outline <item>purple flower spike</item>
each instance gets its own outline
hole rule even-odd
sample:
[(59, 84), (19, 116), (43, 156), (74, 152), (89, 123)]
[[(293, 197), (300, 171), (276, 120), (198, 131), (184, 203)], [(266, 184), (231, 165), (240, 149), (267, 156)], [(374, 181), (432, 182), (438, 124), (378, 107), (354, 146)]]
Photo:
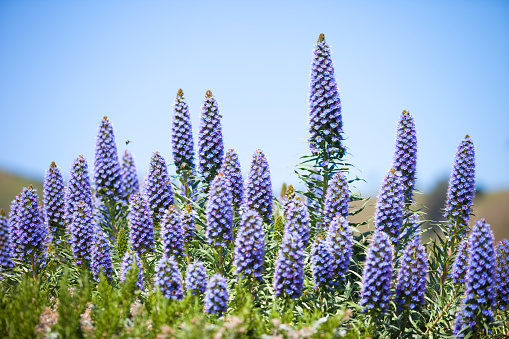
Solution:
[(391, 285), (393, 270), (393, 247), (390, 238), (385, 232), (375, 231), (372, 242), (369, 247), (364, 267), (363, 276), (363, 283), (361, 291), (361, 296), (360, 305), (364, 306), (363, 312), (374, 313), (384, 312), (388, 308), (391, 295)]
[(65, 218), (67, 225), (70, 225), (73, 216), (77, 209), (76, 205), (80, 202), (82, 202), (92, 210), (92, 204), (91, 189), (87, 161), (81, 154), (73, 163), (71, 169), (65, 195)]
[(349, 193), (348, 185), (346, 179), (342, 173), (339, 173), (334, 176), (330, 182), (326, 195), (324, 203), (323, 219), (324, 223), (324, 229), (327, 230), (332, 220), (337, 216), (348, 217)]
[(224, 150), (221, 121), (221, 114), (216, 100), (213, 96), (210, 90), (207, 90), (202, 108), (198, 142), (199, 154), (199, 169), (208, 184), (215, 178), (221, 167), (223, 158)]
[(464, 238), (460, 244), (453, 264), (451, 274), (453, 283), (458, 284), (464, 285), (466, 281), (466, 273), (468, 268), (469, 252), (469, 242), (468, 238)]
[(92, 222), (92, 210), (88, 205), (80, 201), (75, 206), (77, 211), (75, 211), (69, 227), (71, 248), (73, 252), (76, 264), (86, 267), (90, 266), (92, 247), (93, 249), (94, 237), (94, 228), (91, 226)]
[(256, 211), (248, 210), (242, 216), (235, 243), (234, 264), (236, 268), (235, 273), (244, 276), (253, 276), (258, 279), (262, 277), (265, 253), (265, 244), (262, 218), (261, 218)]
[(182, 225), (181, 217), (179, 213), (172, 204), (166, 211), (161, 221), (161, 237), (163, 245), (164, 254), (168, 257), (173, 256), (178, 257), (184, 255)]
[(304, 278), (304, 245), (298, 233), (285, 231), (275, 264), (274, 283), (274, 287), (275, 295), (285, 298), (288, 297), (294, 299), (301, 296)]
[(341, 109), (341, 102), (335, 77), (335, 73), (329, 45), (326, 42), (323, 34), (320, 34), (315, 49), (311, 69), (311, 76), (309, 102), (309, 115), (310, 149), (313, 153), (317, 153), (321, 150), (331, 153), (341, 153), (343, 150), (341, 143), (343, 128)]
[(168, 257), (164, 255), (159, 262), (156, 268), (154, 280), (155, 286), (159, 288), (163, 296), (169, 299), (181, 300), (184, 296), (182, 284), (182, 280), (180, 271), (174, 257), (172, 256)]
[(414, 310), (424, 305), (425, 301), (426, 278), (427, 272), (427, 258), (425, 250), (418, 238), (414, 238), (406, 247), (400, 260), (400, 268), (398, 273), (396, 289), (396, 303), (400, 309), (407, 308)]
[(10, 211), (8, 221), (8, 227), (10, 242), (10, 251), (12, 258), (16, 258), (19, 254), (18, 247), (19, 239), (20, 239), (18, 219), (19, 219), (18, 215), (20, 194), (11, 202)]
[(121, 267), (120, 281), (125, 282), (126, 276), (131, 268), (133, 267), (135, 260), (137, 265), (138, 273), (138, 279), (136, 283), (137, 287), (141, 290), (144, 290), (143, 272), (140, 259), (137, 253), (130, 250), (125, 252), (122, 262)]
[(132, 195), (139, 192), (139, 183), (134, 158), (129, 151), (125, 150), (122, 160), (121, 170), (124, 186), (124, 191), (127, 197), (133, 196)]
[(205, 297), (204, 312), (211, 314), (217, 314), (220, 316), (227, 311), (229, 293), (228, 295), (227, 283), (226, 279), (220, 274), (215, 274), (209, 279), (206, 290)]
[(348, 222), (345, 217), (338, 215), (333, 219), (328, 228), (327, 239), (331, 248), (333, 256), (332, 262), (333, 272), (333, 278), (337, 280), (342, 279), (345, 274), (346, 274), (351, 258), (353, 243), (353, 237)]
[(3, 209), (0, 209), (0, 273), (3, 268), (8, 268), (13, 267), (11, 249), (9, 229), (9, 224), (8, 219)]
[(467, 235), (467, 226), (469, 221), (475, 190), (475, 151), (473, 142), (468, 135), (460, 143), (455, 157), (448, 188), (445, 212), (444, 216), (448, 218), (452, 228), (451, 232), (458, 232), (462, 236)]
[(403, 187), (405, 203), (409, 205), (412, 201), (413, 192), (415, 184), (416, 163), (417, 157), (417, 142), (415, 124), (412, 116), (408, 111), (404, 110), (402, 114), (398, 125), (394, 152), (393, 167), (396, 171), (401, 173), (401, 179)]
[(94, 178), (96, 194), (102, 200), (113, 201), (122, 201), (127, 197), (124, 188), (123, 179), (119, 162), (115, 137), (112, 124), (109, 122), (107, 117), (104, 117), (99, 128), (96, 141), (94, 168)]
[(313, 278), (314, 283), (317, 288), (325, 289), (329, 288), (333, 285), (334, 265), (334, 260), (333, 251), (328, 241), (319, 235), (313, 244), (311, 251), (311, 267)]
[(300, 238), (304, 245), (307, 245), (309, 237), (309, 218), (307, 208), (304, 202), (301, 201), (300, 198), (295, 198), (292, 203), (289, 204), (286, 215), (286, 221), (285, 232), (295, 232), (299, 234)]
[(149, 207), (154, 221), (159, 221), (168, 207), (173, 204), (173, 195), (171, 187), (171, 182), (167, 170), (165, 159), (157, 152), (155, 152), (152, 157), (144, 194), (149, 204)]
[(232, 240), (232, 220), (233, 216), (231, 194), (230, 190), (229, 190), (223, 173), (219, 173), (211, 184), (209, 197), (206, 208), (207, 224), (206, 234), (205, 235), (209, 244), (215, 247), (226, 247), (228, 243)]
[(264, 154), (261, 150), (257, 150), (253, 156), (250, 170), (246, 187), (244, 201), (247, 208), (257, 211), (261, 215), (265, 222), (269, 223), (272, 212), (272, 202), (273, 196), (269, 165), (267, 160)]
[(48, 223), (50, 231), (54, 238), (58, 238), (64, 235), (66, 228), (64, 216), (65, 208), (65, 191), (63, 179), (60, 169), (56, 166), (55, 162), (52, 162), (49, 169), (46, 172), (43, 191), (44, 201), (44, 209), (47, 223)]
[(469, 240), (469, 251), (468, 270), (466, 276), (466, 285), (465, 298), (463, 299), (461, 309), (455, 321), (454, 334), (457, 337), (461, 337), (472, 331), (482, 333), (485, 326), (493, 320), (493, 314), (492, 309), (496, 303), (496, 291), (495, 287), (496, 271), (495, 251), (493, 240), (493, 234), (489, 226), (484, 219), (477, 221), (472, 230)]
[(176, 167), (177, 173), (182, 173), (182, 171), (194, 171), (194, 146), (189, 108), (184, 96), (183, 91), (179, 88), (174, 106), (174, 112), (172, 132), (172, 142), (173, 156)]
[(129, 212), (128, 216), (130, 233), (131, 245), (133, 250), (141, 255), (153, 251), (154, 242), (153, 225), (151, 218), (148, 204), (144, 197), (138, 192), (131, 197), (129, 204)]
[(107, 237), (103, 230), (96, 224), (95, 227), (95, 231), (91, 254), (91, 267), (94, 277), (94, 278), (98, 280), (101, 273), (110, 281), (112, 274), (112, 264), (111, 259), (110, 248)]
[(392, 168), (387, 174), (384, 180), (377, 200), (374, 225), (376, 231), (382, 231), (387, 233), (390, 237), (393, 244), (399, 243), (400, 230), (402, 226), (403, 218), (404, 204), (403, 187), (401, 183), (401, 175)]
[(224, 174), (231, 192), (232, 196), (232, 202), (235, 209), (238, 209), (242, 204), (242, 199), (244, 190), (243, 187), (243, 179), (239, 159), (237, 154), (234, 149), (227, 150), (227, 152), (223, 161), (222, 170), (221, 170)]
[(509, 303), (509, 241), (506, 239), (504, 239), (498, 243), (496, 254), (497, 267), (496, 276), (496, 289), (499, 307), (504, 310), (508, 309)]
[(185, 281), (187, 291), (191, 291), (192, 294), (195, 294), (196, 292), (205, 293), (207, 284), (207, 276), (205, 268), (202, 262), (196, 261), (189, 264), (187, 269)]
[(188, 204), (182, 211), (181, 213), (182, 229), (183, 239), (184, 243), (187, 243), (193, 240), (195, 233), (195, 220), (194, 213), (192, 209), (191, 205)]

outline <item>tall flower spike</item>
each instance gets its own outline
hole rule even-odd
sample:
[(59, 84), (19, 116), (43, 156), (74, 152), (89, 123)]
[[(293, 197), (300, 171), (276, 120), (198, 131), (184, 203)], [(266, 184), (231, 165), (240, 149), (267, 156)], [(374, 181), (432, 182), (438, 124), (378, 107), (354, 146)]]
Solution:
[(453, 264), (451, 274), (453, 283), (463, 285), (465, 284), (466, 273), (468, 268), (469, 254), (469, 242), (468, 238), (463, 239), (458, 248), (457, 254)]
[(321, 150), (330, 153), (343, 153), (343, 147), (341, 143), (343, 128), (341, 112), (341, 102), (335, 77), (335, 73), (329, 45), (326, 42), (323, 33), (321, 33), (315, 48), (311, 69), (311, 76), (309, 102), (309, 116), (310, 148), (313, 153), (317, 153)]
[(261, 215), (265, 222), (270, 222), (272, 211), (272, 202), (273, 196), (269, 165), (264, 153), (259, 148), (253, 155), (251, 166), (246, 187), (244, 201), (247, 208), (257, 211)]
[(495, 253), (493, 239), (493, 234), (489, 226), (484, 219), (477, 221), (472, 230), (469, 240), (469, 253), (468, 270), (466, 276), (466, 285), (465, 298), (463, 299), (460, 314), (456, 319), (454, 331), (455, 335), (461, 337), (462, 333), (466, 335), (469, 331), (477, 332), (479, 336), (487, 324), (493, 320), (493, 314), (492, 309), (496, 303), (496, 296), (495, 283), (496, 273)]
[(242, 204), (242, 199), (244, 190), (243, 185), (243, 179), (239, 159), (237, 154), (234, 149), (227, 150), (227, 152), (223, 161), (222, 170), (221, 170), (224, 174), (232, 194), (232, 203), (235, 209), (238, 209)]
[(424, 248), (420, 243), (420, 239), (414, 238), (405, 248), (400, 260), (400, 268), (398, 272), (396, 290), (396, 303), (400, 309), (405, 308), (415, 309), (424, 305), (425, 301), (426, 278), (427, 270), (427, 256)]
[(155, 152), (152, 157), (144, 194), (149, 204), (149, 207), (154, 221), (159, 221), (168, 207), (173, 204), (173, 195), (171, 187), (171, 182), (168, 173), (165, 160), (158, 152)]
[(20, 236), (19, 233), (19, 227), (18, 221), (19, 217), (18, 215), (20, 194), (11, 202), (8, 223), (8, 227), (10, 242), (10, 252), (13, 258), (16, 258), (19, 254), (19, 250), (18, 252), (19, 247), (18, 245)]
[(195, 224), (194, 213), (190, 204), (188, 204), (181, 212), (182, 230), (183, 242), (186, 243), (190, 242), (194, 238), (195, 232)]
[(165, 212), (161, 221), (161, 238), (163, 246), (163, 252), (167, 257), (174, 256), (176, 257), (184, 255), (183, 241), (182, 224), (180, 213), (179, 213), (172, 204)]
[(189, 264), (187, 268), (186, 276), (185, 281), (186, 286), (186, 290), (189, 291), (193, 294), (197, 293), (195, 292), (205, 293), (207, 284), (207, 277), (205, 268), (202, 262), (198, 261)]
[(134, 158), (130, 152), (126, 149), (122, 158), (121, 170), (123, 181), (124, 187), (124, 191), (127, 197), (129, 197), (134, 194), (140, 191), (138, 177), (135, 164)]
[(124, 188), (123, 179), (119, 162), (113, 126), (106, 116), (101, 121), (98, 132), (96, 142), (94, 168), (94, 178), (95, 188), (97, 196), (103, 200), (112, 201), (122, 201), (127, 197)]
[(226, 279), (220, 274), (215, 274), (208, 281), (205, 295), (204, 312), (211, 314), (217, 314), (220, 316), (227, 311), (229, 293), (228, 295), (227, 283)]
[(3, 209), (0, 209), (0, 273), (4, 267), (5, 268), (13, 267), (10, 242), (9, 225), (8, 219)]
[(335, 217), (339, 215), (344, 217), (348, 217), (349, 193), (348, 183), (347, 183), (346, 179), (342, 173), (337, 173), (331, 180), (328, 187), (324, 203), (323, 219), (324, 223), (324, 229), (328, 229), (330, 223)]
[(194, 170), (194, 146), (189, 108), (184, 96), (183, 91), (179, 88), (174, 106), (174, 111), (172, 131), (172, 144), (173, 156), (177, 172), (180, 174), (183, 170), (192, 171)]
[(304, 278), (304, 246), (299, 234), (295, 232), (285, 232), (278, 254), (275, 264), (274, 283), (274, 287), (275, 295), (283, 298), (288, 297), (294, 299), (301, 296)]
[(451, 231), (454, 232), (460, 231), (460, 236), (465, 236), (467, 232), (466, 229), (469, 221), (475, 190), (475, 151), (473, 142), (468, 135), (460, 143), (455, 157), (448, 188), (445, 212), (444, 216), (449, 219), (452, 228)]
[(207, 182), (209, 183), (215, 178), (221, 167), (223, 158), (224, 150), (221, 121), (221, 114), (216, 100), (213, 96), (210, 90), (207, 90), (202, 108), (198, 142), (199, 152), (199, 169)]
[(333, 278), (337, 280), (341, 279), (346, 274), (351, 258), (353, 243), (353, 238), (347, 219), (339, 214), (332, 221), (329, 225), (327, 236), (327, 240), (331, 248), (333, 256), (332, 262), (333, 268)]
[(375, 313), (383, 312), (388, 308), (391, 295), (391, 285), (393, 270), (393, 247), (390, 238), (385, 232), (375, 231), (372, 242), (369, 247), (364, 267), (363, 274), (360, 305), (364, 306), (362, 312)]
[(129, 204), (129, 211), (128, 215), (131, 243), (132, 249), (141, 255), (153, 251), (154, 241), (154, 235), (152, 219), (150, 217), (150, 213), (148, 204), (144, 197), (140, 193), (136, 193), (131, 198)]
[(498, 304), (501, 309), (506, 310), (509, 306), (509, 241), (506, 239), (504, 239), (498, 243), (496, 254), (497, 269), (496, 274), (496, 290), (497, 294)]
[(309, 218), (307, 208), (304, 202), (301, 201), (300, 198), (295, 198), (288, 206), (286, 217), (285, 233), (295, 232), (299, 234), (300, 238), (304, 245), (307, 245), (309, 237)]
[(393, 162), (393, 167), (397, 171), (401, 173), (401, 179), (403, 187), (405, 202), (407, 205), (411, 203), (415, 184), (416, 163), (417, 157), (417, 142), (415, 124), (412, 116), (408, 111), (404, 110), (402, 114), (398, 125), (397, 130)]
[(60, 169), (56, 166), (55, 162), (52, 162), (49, 169), (46, 172), (43, 191), (45, 216), (50, 230), (54, 238), (58, 238), (64, 235), (66, 228), (64, 216), (65, 198), (65, 191), (63, 179)]
[(75, 205), (76, 209), (69, 227), (70, 235), (70, 244), (77, 264), (86, 267), (90, 266), (92, 247), (93, 249), (94, 235), (94, 228), (91, 226), (92, 222), (92, 210), (88, 205), (81, 201)]
[(223, 173), (219, 173), (213, 181), (211, 185), (210, 192), (206, 207), (207, 227), (205, 235), (209, 244), (215, 247), (227, 247), (228, 242), (232, 240), (232, 221), (233, 215), (232, 206), (231, 193), (227, 186), (226, 180)]
[(311, 269), (314, 283), (316, 287), (322, 289), (326, 289), (330, 288), (333, 283), (334, 267), (334, 259), (332, 249), (329, 242), (321, 235), (319, 234), (313, 244), (311, 251)]
[(91, 209), (92, 209), (92, 202), (90, 182), (88, 170), (88, 164), (85, 158), (80, 155), (72, 164), (65, 195), (65, 218), (67, 225), (70, 225), (73, 216), (77, 209), (76, 205), (81, 201)]
[(297, 196), (294, 188), (293, 185), (289, 185), (286, 191), (285, 197), (283, 198), (282, 205), (284, 214), (286, 217), (289, 206)]
[(258, 279), (262, 277), (265, 252), (265, 244), (262, 218), (255, 211), (249, 210), (242, 215), (242, 217), (235, 242), (234, 265), (236, 268), (235, 273), (244, 276), (253, 276)]
[(136, 284), (140, 290), (144, 290), (143, 271), (141, 266), (141, 262), (138, 253), (133, 251), (129, 250), (125, 254), (122, 261), (121, 268), (120, 281), (125, 282), (126, 276), (133, 266), (135, 260), (137, 265), (138, 273), (138, 278)]
[(41, 256), (47, 247), (47, 228), (42, 219), (37, 201), (38, 200), (36, 191), (31, 185), (27, 188), (23, 188), (20, 198), (17, 212), (18, 216), (18, 242), (17, 246), (20, 256), (19, 258), (24, 261), (29, 263), (33, 263), (33, 259)]
[(401, 183), (401, 175), (392, 168), (387, 174), (383, 182), (376, 204), (375, 219), (374, 223), (376, 231), (382, 231), (387, 233), (390, 237), (392, 242), (395, 244), (399, 243), (399, 237), (403, 219), (404, 204), (403, 187)]
[(173, 256), (168, 257), (164, 254), (156, 267), (154, 280), (155, 286), (159, 288), (163, 296), (169, 299), (181, 300), (184, 297), (181, 274), (178, 266)]
[(95, 227), (95, 231), (91, 254), (91, 268), (95, 279), (99, 279), (101, 273), (109, 280), (112, 274), (112, 266), (110, 250), (109, 244), (106, 235), (102, 229), (96, 224)]

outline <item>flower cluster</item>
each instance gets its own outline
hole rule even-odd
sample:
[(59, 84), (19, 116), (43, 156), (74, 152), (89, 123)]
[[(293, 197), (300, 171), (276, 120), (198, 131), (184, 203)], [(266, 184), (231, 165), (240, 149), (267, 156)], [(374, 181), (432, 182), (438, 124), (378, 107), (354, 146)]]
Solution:
[(171, 182), (168, 173), (165, 159), (156, 151), (151, 158), (149, 173), (148, 175), (144, 193), (149, 204), (149, 207), (154, 221), (159, 221), (168, 207), (173, 204), (173, 195), (171, 187)]
[(142, 255), (148, 252), (152, 252), (154, 244), (154, 235), (152, 219), (150, 217), (150, 213), (148, 204), (144, 197), (140, 193), (136, 193), (130, 198), (128, 215), (130, 234), (132, 249)]
[(190, 242), (194, 237), (195, 231), (195, 220), (194, 213), (190, 204), (188, 204), (181, 212), (182, 232), (183, 242), (186, 243)]
[(424, 248), (420, 243), (420, 239), (414, 238), (405, 248), (400, 260), (400, 268), (398, 272), (396, 290), (396, 303), (399, 308), (406, 308), (415, 309), (425, 304), (425, 291), (427, 268), (427, 256)]
[(84, 267), (88, 267), (91, 260), (91, 254), (94, 241), (94, 234), (92, 226), (91, 228), (92, 218), (92, 210), (88, 205), (81, 201), (75, 205), (76, 210), (74, 213), (69, 226), (71, 248), (77, 265), (83, 265)]
[(360, 303), (364, 308), (362, 312), (376, 313), (385, 311), (389, 306), (389, 302), (391, 295), (391, 285), (393, 270), (393, 248), (390, 237), (385, 232), (375, 231), (372, 242), (369, 247), (364, 267)]
[(465, 236), (467, 232), (466, 228), (469, 221), (475, 190), (475, 151), (473, 142), (468, 135), (460, 143), (455, 157), (448, 188), (445, 212), (444, 216), (449, 219), (450, 224), (453, 227), (452, 232), (459, 232), (460, 236)]
[(276, 296), (287, 297), (294, 299), (300, 296), (303, 285), (304, 277), (304, 245), (299, 234), (295, 232), (290, 232), (286, 231), (282, 241), (275, 264), (275, 270), (273, 282), (274, 284), (274, 291)]
[(115, 246), (119, 257), (123, 257), (123, 256), (128, 249), (129, 245), (129, 239), (128, 230), (126, 230), (126, 227), (121, 227), (118, 232)]
[(282, 201), (282, 209), (285, 216), (287, 215), (287, 213), (289, 206), (294, 200), (297, 196), (294, 188), (293, 185), (289, 185), (287, 189), (284, 197)]
[(138, 177), (135, 164), (134, 157), (126, 149), (122, 158), (121, 169), (124, 187), (124, 191), (128, 199), (132, 195), (140, 191), (139, 186)]
[(0, 273), (2, 270), (2, 268), (13, 267), (11, 252), (10, 238), (9, 229), (9, 225), (7, 217), (3, 209), (0, 209)]
[(233, 217), (231, 193), (227, 185), (225, 177), (223, 173), (219, 173), (213, 181), (211, 185), (209, 197), (206, 208), (207, 225), (206, 234), (207, 241), (214, 247), (226, 247), (228, 242), (232, 240), (232, 221)]
[(234, 265), (236, 269), (235, 273), (244, 276), (253, 276), (258, 279), (262, 277), (265, 252), (265, 244), (262, 218), (255, 211), (249, 210), (242, 215), (242, 217), (235, 242)]
[(207, 90), (202, 108), (198, 142), (199, 154), (199, 168), (206, 181), (210, 183), (215, 177), (221, 168), (224, 151), (221, 122), (220, 120), (221, 116), (216, 99), (213, 96), (210, 90)]
[(65, 196), (65, 191), (63, 178), (60, 169), (56, 166), (55, 162), (52, 162), (49, 169), (46, 171), (43, 190), (45, 218), (47, 223), (48, 223), (49, 229), (54, 238), (59, 238), (65, 234), (66, 227), (64, 218)]
[(8, 223), (9, 241), (10, 252), (13, 258), (17, 257), (18, 253), (19, 233), (18, 226), (19, 226), (18, 222), (18, 218), (19, 200), (21, 196), (17, 195), (10, 205), (10, 211), (8, 219)]
[(468, 268), (469, 254), (469, 242), (468, 238), (464, 238), (460, 244), (452, 267), (451, 275), (453, 283), (458, 284), (464, 285), (465, 283), (466, 273)]
[(205, 268), (202, 262), (198, 261), (189, 264), (187, 268), (185, 280), (186, 288), (187, 291), (191, 291), (194, 295), (197, 291), (201, 293), (205, 293), (207, 284), (207, 276)]
[(244, 202), (247, 208), (257, 211), (261, 215), (265, 222), (269, 222), (272, 214), (272, 202), (273, 196), (269, 165), (267, 160), (264, 154), (261, 150), (257, 150), (253, 156), (245, 192)]
[(382, 231), (388, 234), (395, 245), (399, 242), (400, 231), (403, 220), (404, 204), (403, 187), (401, 183), (401, 175), (392, 168), (387, 174), (382, 185), (377, 201), (376, 206), (375, 219), (374, 223), (376, 231)]
[(47, 246), (47, 228), (42, 219), (37, 201), (38, 200), (36, 191), (31, 185), (22, 190), (18, 204), (17, 211), (17, 222), (18, 238), (17, 249), (19, 252), (19, 259), (32, 264), (34, 259), (42, 255)]
[(333, 256), (332, 261), (334, 277), (336, 279), (341, 278), (346, 274), (351, 258), (353, 243), (353, 239), (348, 222), (345, 217), (338, 215), (332, 221), (329, 226), (327, 236), (327, 240), (331, 248)]
[(172, 131), (172, 144), (173, 156), (177, 171), (177, 173), (181, 173), (183, 171), (194, 171), (194, 144), (192, 132), (192, 128), (189, 109), (188, 105), (184, 97), (183, 91), (179, 88), (174, 106), (174, 113)]
[(495, 282), (496, 272), (495, 251), (493, 241), (493, 234), (489, 226), (484, 219), (477, 221), (472, 230), (469, 240), (469, 255), (468, 268), (466, 276), (466, 286), (465, 297), (462, 302), (462, 306), (460, 311), (456, 318), (454, 331), (455, 335), (461, 336), (469, 331), (481, 332), (485, 325), (493, 320), (492, 308), (496, 305), (496, 297)]
[(168, 257), (164, 254), (163, 256), (157, 265), (155, 272), (154, 283), (160, 290), (163, 296), (169, 299), (174, 299), (179, 300), (183, 299), (184, 295), (183, 291), (181, 274), (177, 264), (173, 256)]
[(496, 254), (496, 261), (497, 265), (496, 276), (496, 287), (498, 303), (501, 309), (506, 310), (509, 305), (509, 242), (506, 238), (498, 243)]
[(92, 202), (90, 182), (88, 170), (88, 164), (85, 158), (80, 155), (72, 164), (65, 195), (65, 219), (68, 226), (71, 223), (73, 215), (77, 209), (76, 205), (80, 202), (82, 202), (92, 210)]
[(346, 179), (342, 173), (337, 173), (339, 174), (334, 175), (329, 184), (326, 195), (324, 203), (323, 217), (324, 227), (327, 230), (331, 222), (335, 217), (339, 215), (344, 217), (348, 217), (349, 193), (348, 183), (347, 183)]
[(323, 150), (329, 153), (340, 153), (344, 150), (341, 144), (342, 135), (342, 129), (341, 102), (335, 78), (335, 73), (329, 45), (326, 42), (323, 34), (320, 34), (317, 42), (311, 67), (311, 76), (309, 102), (310, 109), (309, 114), (310, 148), (313, 153)]
[(226, 312), (228, 305), (228, 300), (229, 296), (227, 286), (227, 281), (223, 276), (219, 274), (214, 274), (209, 280), (207, 284), (205, 296), (204, 311), (210, 314), (218, 314), (219, 316)]
[(229, 149), (226, 153), (225, 157), (223, 161), (221, 172), (223, 172), (227, 181), (228, 187), (230, 188), (232, 196), (232, 203), (235, 209), (238, 209), (242, 204), (242, 200), (244, 191), (243, 184), (243, 179), (239, 159), (237, 154), (234, 149)]
[(401, 173), (401, 179), (403, 188), (405, 203), (409, 205), (412, 201), (413, 191), (415, 184), (416, 163), (417, 157), (417, 142), (415, 124), (412, 116), (408, 111), (404, 110), (402, 114), (398, 125), (394, 153), (393, 164), (393, 168), (397, 171)]
[(183, 243), (182, 224), (181, 217), (179, 213), (172, 204), (165, 212), (161, 221), (161, 238), (163, 246), (163, 252), (167, 257), (174, 256), (182, 256), (184, 253)]
[(90, 265), (95, 279), (99, 279), (101, 272), (106, 278), (111, 279), (112, 271), (112, 264), (109, 244), (106, 235), (102, 229), (96, 224), (95, 227), (95, 232), (94, 239), (91, 252), (91, 263)]
[(304, 202), (302, 202), (299, 198), (295, 198), (288, 206), (286, 217), (286, 222), (285, 231), (290, 233), (295, 232), (299, 234), (300, 239), (304, 245), (307, 245), (309, 237), (309, 218), (307, 208)]
[(123, 179), (119, 162), (113, 127), (106, 116), (104, 116), (99, 127), (96, 142), (94, 168), (94, 180), (96, 193), (98, 197), (107, 201), (121, 201), (125, 199), (126, 195), (124, 189)]
[(319, 288), (324, 289), (330, 287), (333, 281), (334, 275), (334, 260), (333, 251), (329, 243), (323, 236), (319, 235), (313, 244), (311, 251), (311, 267), (313, 278), (314, 284)]
[(140, 259), (138, 253), (133, 251), (129, 250), (124, 254), (121, 266), (120, 281), (125, 282), (127, 276), (129, 271), (133, 268), (134, 262), (135, 260), (137, 266), (138, 274), (138, 278), (136, 284), (140, 290), (144, 290), (143, 272)]

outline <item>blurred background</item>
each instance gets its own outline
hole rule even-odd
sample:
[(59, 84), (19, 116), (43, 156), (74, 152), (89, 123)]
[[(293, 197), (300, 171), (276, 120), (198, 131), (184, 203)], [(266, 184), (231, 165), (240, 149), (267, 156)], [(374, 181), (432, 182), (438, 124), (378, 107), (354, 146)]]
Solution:
[(304, 1), (14, 1), (2, 0), (0, 5), (0, 109), (2, 127), (0, 134), (0, 207), (6, 209), (21, 187), (31, 183), (40, 190), (46, 168), (54, 160), (66, 176), (73, 160), (82, 153), (92, 165), (97, 128), (102, 117), (107, 115), (114, 125), (120, 153), (127, 148), (135, 155), (140, 178), (145, 177), (152, 152), (159, 151), (171, 162), (171, 129), (172, 107), (178, 89), (182, 88), (190, 106), (195, 137), (198, 133), (200, 108), (207, 89), (212, 91), (220, 105), (225, 147), (238, 149), (244, 173), (248, 171), (251, 156), (257, 148), (263, 149), (270, 161), (275, 194), (285, 182), (302, 188), (292, 170), (306, 152), (309, 74), (313, 48), (319, 34), (323, 33), (332, 49), (338, 87), (342, 97), (344, 129), (352, 162), (366, 182), (357, 185), (365, 197), (375, 197), (385, 172), (390, 168), (397, 121), (403, 109), (409, 110), (415, 118), (418, 134), (418, 199), (431, 219), (440, 220), (448, 178), (458, 143), (468, 133), (476, 144), (478, 190), (474, 212), (492, 224), (497, 238), (509, 236), (509, 26), (509, 1)]

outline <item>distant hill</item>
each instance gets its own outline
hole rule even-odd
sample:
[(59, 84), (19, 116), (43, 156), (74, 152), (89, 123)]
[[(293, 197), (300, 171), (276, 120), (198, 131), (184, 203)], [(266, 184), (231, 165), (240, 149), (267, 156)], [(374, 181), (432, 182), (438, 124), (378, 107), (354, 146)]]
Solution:
[(39, 197), (39, 201), (42, 202), (42, 195), (43, 183), (40, 181), (32, 179), (28, 179), (24, 177), (1, 170), (0, 171), (0, 208), (2, 208), (7, 212), (9, 209), (10, 204), (14, 197), (20, 193), (23, 187), (26, 187), (31, 184), (37, 189), (37, 193)]

